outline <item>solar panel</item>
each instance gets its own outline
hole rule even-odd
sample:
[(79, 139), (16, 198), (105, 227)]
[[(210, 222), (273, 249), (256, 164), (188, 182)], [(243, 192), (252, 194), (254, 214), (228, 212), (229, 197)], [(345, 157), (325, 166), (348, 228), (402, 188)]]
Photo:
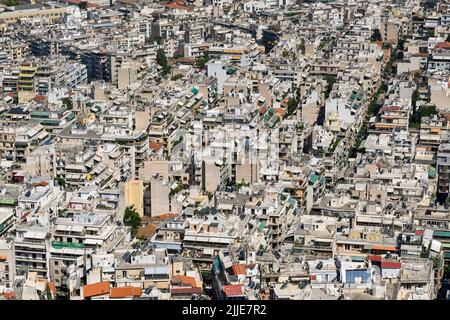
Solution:
[(131, 254), (128, 250), (123, 256), (122, 259), (127, 262), (131, 262)]

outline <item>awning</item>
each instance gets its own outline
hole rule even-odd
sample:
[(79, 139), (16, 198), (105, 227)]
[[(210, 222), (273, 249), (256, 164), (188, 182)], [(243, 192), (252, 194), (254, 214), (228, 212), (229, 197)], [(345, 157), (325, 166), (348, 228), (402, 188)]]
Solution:
[(232, 241), (229, 239), (224, 238), (220, 238), (215, 242), (224, 243), (229, 243)]
[(433, 234), (434, 237), (443, 237), (447, 238), (450, 237), (450, 231), (434, 231)]
[(357, 220), (358, 222), (373, 223), (381, 223), (382, 219), (381, 217), (377, 216), (372, 216), (374, 217), (368, 216), (357, 216)]
[(46, 131), (44, 131), (40, 132), (37, 136), (37, 139), (41, 140), (45, 138), (49, 135)]
[(352, 263), (353, 262), (363, 262), (365, 261), (365, 257), (359, 256), (351, 256)]
[(102, 245), (103, 241), (104, 240), (98, 239), (89, 239), (89, 238), (84, 241), (84, 244), (89, 245)]
[(196, 239), (196, 237), (194, 236), (185, 236), (183, 240), (186, 241), (195, 241)]
[(151, 267), (145, 267), (144, 270), (144, 274), (147, 275), (164, 275), (169, 273), (169, 269), (168, 266), (153, 266)]
[(391, 251), (397, 251), (397, 248), (395, 246), (391, 245), (379, 245), (375, 244), (371, 246), (371, 249), (374, 250)]

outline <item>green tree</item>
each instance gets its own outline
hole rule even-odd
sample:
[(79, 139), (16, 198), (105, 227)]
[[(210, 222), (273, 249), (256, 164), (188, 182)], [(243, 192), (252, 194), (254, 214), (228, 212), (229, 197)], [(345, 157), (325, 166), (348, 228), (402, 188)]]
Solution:
[(196, 59), (196, 63), (197, 67), (201, 68), (203, 69), (206, 65), (210, 59), (208, 55), (207, 55), (200, 57)]
[(162, 38), (159, 36), (155, 36), (154, 39), (157, 43), (159, 45), (163, 44), (162, 43)]
[(65, 186), (65, 182), (64, 178), (60, 177), (61, 176), (56, 176), (54, 179), (59, 185), (63, 187)]
[(73, 109), (73, 105), (72, 100), (68, 97), (66, 97), (62, 99), (63, 104), (65, 105), (68, 110), (72, 110)]
[(332, 90), (333, 86), (336, 81), (336, 76), (334, 76), (328, 75), (323, 78), (327, 81), (327, 86), (325, 92), (325, 99), (329, 99), (328, 98)]
[(0, 2), (0, 3), (5, 5), (8, 6), (15, 6), (19, 4), (19, 1), (17, 0), (3, 0), (1, 1)]
[(432, 116), (438, 113), (435, 106), (433, 105), (429, 105), (425, 106), (420, 106), (419, 110), (421, 119), (423, 117), (427, 117)]
[(287, 103), (287, 111), (288, 115), (290, 115), (294, 114), (294, 113), (298, 107), (299, 101), (293, 98), (289, 98), (288, 102)]
[(161, 66), (164, 67), (169, 64), (168, 63), (167, 58), (165, 54), (164, 49), (161, 48), (157, 50), (156, 62)]
[(80, 2), (78, 5), (78, 7), (82, 10), (86, 10), (87, 8), (88, 2), (86, 1), (82, 1), (84, 2)]
[(372, 33), (371, 38), (370, 37), (371, 42), (380, 41), (382, 41), (382, 36), (379, 29), (374, 29)]
[(448, 34), (446, 40), (446, 42), (450, 42), (450, 34)]
[(134, 237), (141, 224), (141, 219), (139, 215), (134, 209), (133, 207), (128, 207), (125, 209), (124, 218), (124, 224), (131, 227), (131, 233), (133, 237)]
[(163, 69), (162, 73), (164, 77), (166, 75), (170, 72), (170, 66), (169, 66), (167, 58), (165, 54), (164, 49), (161, 48), (157, 50), (157, 51), (156, 61), (158, 65), (160, 65)]

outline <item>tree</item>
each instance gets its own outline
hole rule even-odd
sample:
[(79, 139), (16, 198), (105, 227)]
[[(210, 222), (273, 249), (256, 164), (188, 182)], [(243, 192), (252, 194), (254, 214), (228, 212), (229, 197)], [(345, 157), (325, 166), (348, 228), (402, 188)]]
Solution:
[(164, 67), (168, 64), (167, 58), (165, 54), (164, 49), (161, 48), (157, 50), (156, 62), (161, 66)]
[(64, 178), (60, 177), (61, 176), (56, 176), (54, 179), (58, 184), (59, 185), (63, 187), (65, 186), (65, 182)]
[(429, 117), (434, 115), (438, 113), (435, 106), (433, 105), (423, 105), (425, 106), (420, 106), (419, 111), (421, 119), (423, 117)]
[(450, 34), (448, 34), (446, 40), (446, 42), (450, 42)]
[(326, 79), (327, 85), (325, 92), (325, 99), (329, 99), (328, 98), (332, 90), (333, 86), (336, 81), (336, 76), (332, 76), (328, 75), (324, 77), (325, 81)]
[(382, 36), (379, 29), (374, 29), (371, 36), (371, 42), (380, 41), (382, 41)]
[(17, 0), (4, 0), (0, 1), (0, 3), (1, 3), (7, 6), (15, 6), (19, 4), (19, 1)]
[(164, 49), (161, 48), (157, 50), (156, 63), (159, 65), (164, 68), (163, 69), (162, 73), (164, 76), (168, 74), (170, 71), (170, 66), (169, 66), (167, 58), (165, 54)]
[(68, 97), (66, 97), (62, 99), (63, 104), (65, 105), (68, 110), (72, 110), (73, 106), (72, 100)]
[(292, 115), (298, 107), (299, 101), (293, 98), (289, 98), (288, 102), (287, 103), (287, 111), (288, 115)]
[(125, 209), (124, 218), (124, 224), (131, 227), (131, 233), (133, 237), (134, 237), (137, 231), (141, 224), (141, 219), (139, 215), (134, 209), (133, 207), (128, 207)]
[(46, 287), (45, 292), (44, 292), (46, 300), (53, 300), (53, 295), (50, 288), (49, 284), (47, 284)]
[(80, 2), (78, 5), (78, 6), (81, 10), (85, 10), (87, 9), (87, 5), (88, 5), (87, 1), (82, 1), (84, 2)]
[(163, 44), (162, 43), (162, 38), (159, 36), (155, 36), (154, 39), (157, 43), (159, 45)]
[(196, 59), (196, 63), (197, 67), (201, 68), (203, 69), (206, 65), (206, 63), (210, 60), (208, 55), (206, 55), (201, 57), (200, 57)]

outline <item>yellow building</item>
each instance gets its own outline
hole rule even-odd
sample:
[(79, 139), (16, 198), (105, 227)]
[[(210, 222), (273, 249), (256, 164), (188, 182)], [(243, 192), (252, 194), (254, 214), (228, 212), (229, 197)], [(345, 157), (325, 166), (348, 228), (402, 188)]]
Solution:
[(36, 69), (34, 66), (28, 63), (25, 63), (20, 66), (19, 71), (20, 71), (19, 78), (19, 90), (22, 91), (30, 92), (34, 92), (34, 80)]
[(142, 180), (133, 180), (126, 183), (124, 188), (125, 206), (128, 207), (133, 207), (136, 212), (138, 212), (141, 218), (144, 214), (144, 208), (143, 210), (144, 203), (143, 198), (144, 200), (144, 186)]
[(0, 21), (7, 25), (17, 23), (21, 19), (27, 18), (30, 19), (37, 17), (40, 18), (46, 18), (52, 21), (57, 21), (65, 14), (69, 11), (69, 7), (57, 7), (53, 8), (38, 8), (30, 10), (20, 10), (9, 12), (0, 12)]

